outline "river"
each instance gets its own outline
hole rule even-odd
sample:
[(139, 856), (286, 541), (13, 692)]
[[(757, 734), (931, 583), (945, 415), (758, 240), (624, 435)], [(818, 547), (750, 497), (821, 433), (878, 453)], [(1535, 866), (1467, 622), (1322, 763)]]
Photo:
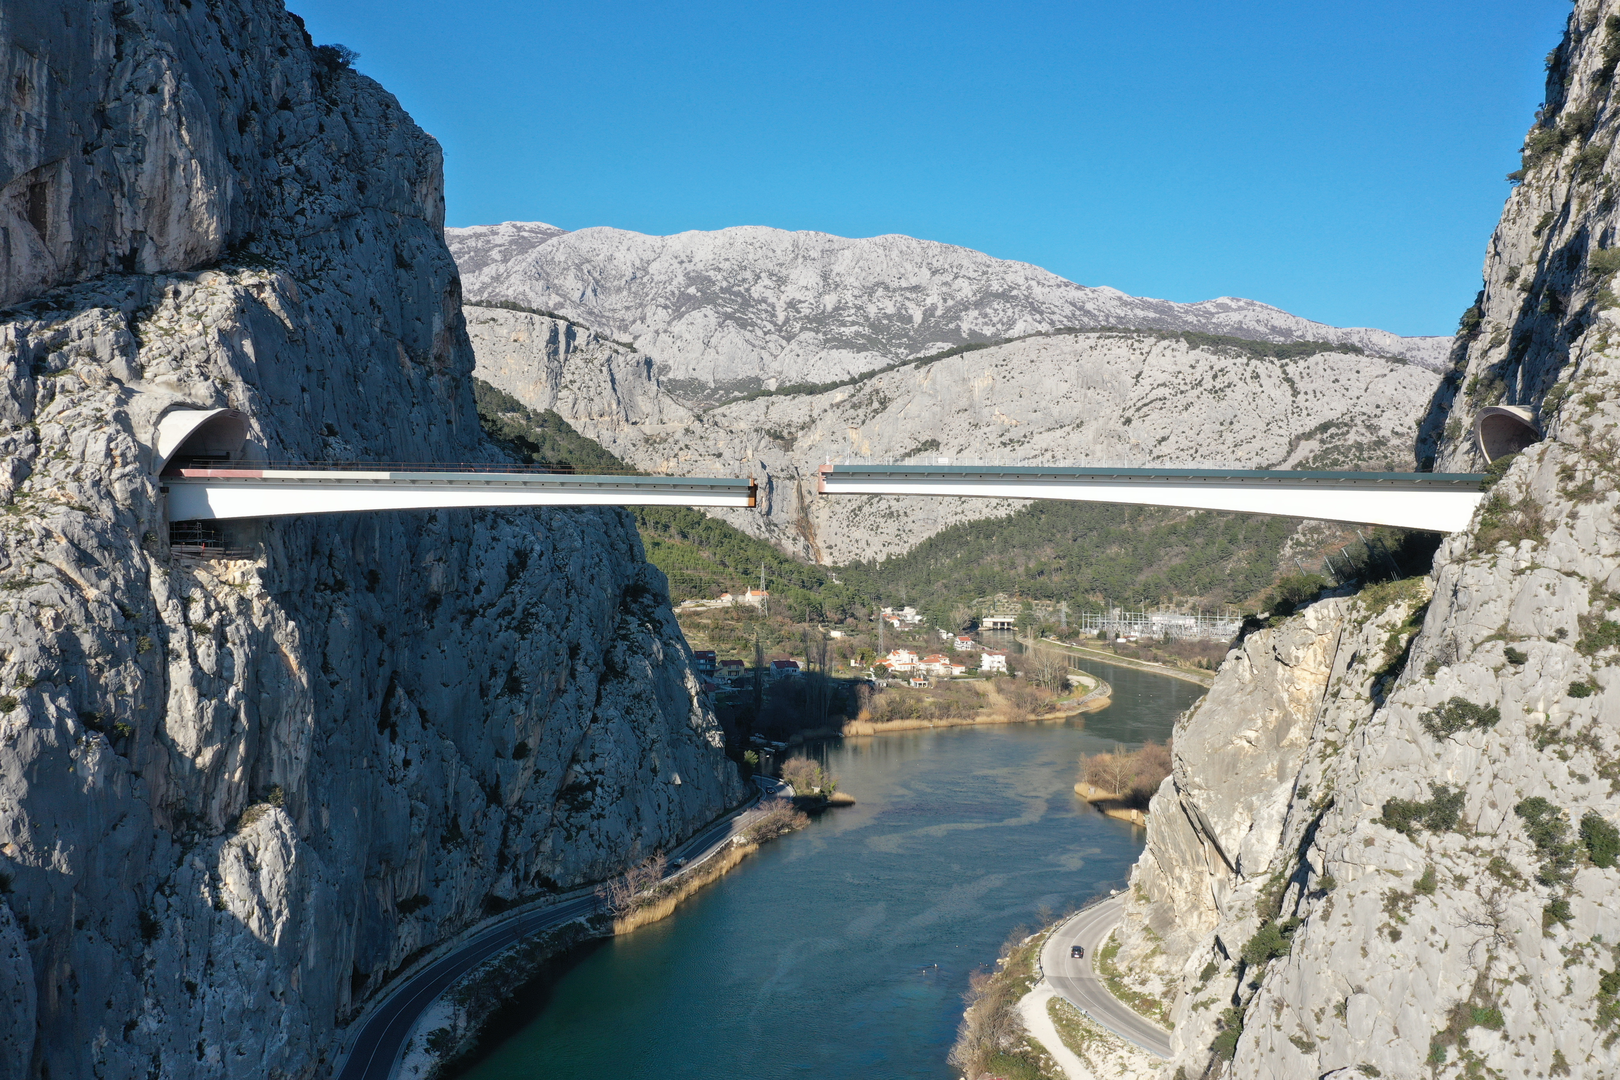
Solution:
[(1009, 932), (1122, 884), (1143, 843), (1143, 830), (1093, 812), (1071, 792), (1079, 755), (1168, 736), (1173, 718), (1204, 692), (1195, 684), (1089, 661), (1085, 668), (1114, 684), (1112, 706), (1075, 721), (932, 730), (845, 740), (817, 750), (858, 805), (824, 814), (806, 829), (772, 843), (662, 923), (580, 949), (515, 996), (485, 1057), (462, 1076), (469, 1080), (674, 1080), (735, 1080), (945, 1078), (953, 1075), (946, 1063), (971, 971), (992, 964)]

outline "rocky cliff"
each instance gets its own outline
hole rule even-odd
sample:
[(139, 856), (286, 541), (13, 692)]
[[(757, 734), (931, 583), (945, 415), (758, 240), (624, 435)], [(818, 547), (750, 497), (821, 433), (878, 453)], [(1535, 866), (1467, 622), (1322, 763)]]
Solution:
[(759, 227), (740, 227), (659, 237), (602, 227), (567, 232), (539, 223), (507, 223), (446, 231), (469, 298), (508, 301), (559, 314), (632, 344), (654, 360), (657, 372), (687, 401), (716, 401), (747, 390), (841, 379), (962, 344), (998, 340), (1063, 328), (1125, 327), (1222, 334), (1273, 342), (1325, 341), (1441, 369), (1449, 339), (1405, 338), (1378, 329), (1336, 329), (1253, 301), (1229, 297), (1189, 304), (1134, 297), (1112, 288), (1080, 286), (1040, 268), (958, 247), (896, 235), (856, 239)]
[(554, 409), (582, 432), (643, 469), (686, 474), (752, 474), (762, 483), (759, 512), (725, 511), (727, 521), (795, 553), (833, 564), (897, 554), (956, 522), (1010, 511), (1020, 504), (1002, 501), (817, 497), (819, 468), (827, 460), (1010, 462), (1120, 466), (1409, 469), (1412, 434), (1438, 378), (1425, 367), (1359, 353), (1307, 348), (1269, 356), (1263, 346), (1237, 341), (1220, 344), (1163, 333), (1057, 332), (897, 368), (828, 389), (763, 394), (695, 412), (676, 399), (651, 358), (587, 328), (534, 313), (470, 306), (466, 311), (480, 376), (535, 409)]
[(492, 460), (478, 427), (455, 268), (444, 246), (439, 149), (378, 85), (351, 70), (341, 49), (313, 48), (299, 21), (270, 0), (58, 4), (23, 0), (0, 7), (0, 58), (12, 107), (0, 143), (6, 310), (0, 317), (0, 1003), (0, 1076), (312, 1077), (326, 1075), (352, 1016), (414, 954), (514, 901), (604, 877), (633, 855), (686, 836), (742, 794), (711, 715), (700, 703), (689, 654), (627, 515), (614, 511), (388, 513), (281, 519), (238, 530), (230, 560), (172, 555), (150, 446), (155, 422), (171, 406), (237, 407), (250, 417), (249, 453), (267, 459)]
[(1446, 538), (1429, 576), (1315, 604), (1299, 616), (1248, 637), (1226, 662), (1208, 696), (1177, 723), (1174, 772), (1153, 800), (1147, 848), (1135, 870), (1122, 952), (1143, 987), (1174, 1001), (1176, 1055), (1166, 1076), (1609, 1077), (1620, 1074), (1620, 724), (1620, 543), (1616, 481), (1620, 356), (1610, 347), (1620, 307), (1609, 287), (1617, 215), (1609, 169), (1616, 122), (1614, 75), (1620, 59), (1620, 5), (1580, 0), (1550, 64), (1547, 102), (1527, 140), (1524, 167), (1487, 254), (1485, 290), (1464, 320), (1454, 364), (1425, 421), (1423, 453), (1449, 468), (1482, 464), (1470, 425), (1479, 408), (1508, 403), (1528, 411), (1547, 436), (1509, 462), (1467, 531)]

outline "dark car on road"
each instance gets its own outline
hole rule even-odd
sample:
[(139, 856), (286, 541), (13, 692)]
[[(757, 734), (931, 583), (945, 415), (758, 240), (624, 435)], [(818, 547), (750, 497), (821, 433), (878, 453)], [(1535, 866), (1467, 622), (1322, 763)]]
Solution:
[(1085, 954), (1083, 946), (1076, 944), (1071, 947), (1071, 958), (1084, 958)]

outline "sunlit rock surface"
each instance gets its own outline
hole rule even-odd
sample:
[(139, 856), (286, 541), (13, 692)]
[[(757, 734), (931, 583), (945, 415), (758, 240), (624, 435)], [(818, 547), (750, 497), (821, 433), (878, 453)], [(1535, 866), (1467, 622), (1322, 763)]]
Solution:
[(1443, 366), (1448, 340), (1441, 338), (1403, 338), (1383, 330), (1328, 327), (1253, 301), (1228, 296), (1193, 304), (1134, 297), (1111, 288), (1080, 285), (1029, 264), (1000, 259), (965, 248), (898, 235), (857, 239), (752, 226), (658, 237), (601, 226), (566, 232), (541, 223), (507, 223), (446, 231), (470, 298), (513, 302), (559, 314), (633, 344), (685, 393), (697, 397), (786, 384), (828, 382), (955, 346), (1070, 327), (1184, 330), (1278, 342), (1310, 340), (1346, 344), (1435, 368)]
[(1420, 454), (1444, 468), (1481, 468), (1470, 425), (1478, 408), (1503, 403), (1529, 409), (1548, 437), (1513, 460), (1466, 531), (1445, 539), (1429, 577), (1320, 603), (1277, 627), (1251, 635), (1228, 659), (1208, 696), (1177, 725), (1175, 772), (1154, 798), (1147, 848), (1134, 873), (1121, 957), (1145, 988), (1174, 1000), (1176, 1057), (1165, 1073), (1230, 1077), (1381, 1076), (1611, 1077), (1620, 1073), (1620, 876), (1611, 851), (1620, 814), (1620, 535), (1615, 463), (1620, 460), (1620, 342), (1606, 246), (1620, 223), (1608, 180), (1620, 11), (1615, 4), (1582, 0), (1551, 63), (1545, 119), (1487, 254), (1485, 289), (1459, 340), (1454, 365), (1426, 418)]
[(298, 21), (273, 3), (66, 5), (25, 0), (0, 9), (8, 89), (19, 93), (3, 142), (7, 239), (0, 343), (0, 1076), (320, 1077), (327, 1074), (355, 1011), (412, 955), (515, 901), (602, 878), (639, 854), (688, 835), (742, 796), (655, 571), (645, 564), (632, 521), (621, 511), (437, 512), (285, 518), (237, 530), (238, 558), (205, 561), (172, 556), (149, 448), (154, 424), (168, 406), (238, 407), (251, 417), (250, 450), (262, 459), (492, 461), (476, 420), (455, 268), (445, 248), (439, 150), (376, 84), (312, 48)]

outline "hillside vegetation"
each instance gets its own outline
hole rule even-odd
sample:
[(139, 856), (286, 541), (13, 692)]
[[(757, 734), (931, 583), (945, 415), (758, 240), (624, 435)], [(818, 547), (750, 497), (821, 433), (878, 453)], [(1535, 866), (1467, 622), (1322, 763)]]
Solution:
[(1197, 598), (1208, 604), (1243, 603), (1264, 591), (1275, 577), (1281, 548), (1295, 528), (1291, 520), (1269, 517), (1052, 501), (1037, 502), (1005, 518), (972, 521), (947, 528), (906, 553), (879, 562), (854, 564), (843, 571), (844, 580), (868, 590), (904, 596), (921, 610), (947, 609), (1001, 592), (1037, 601), (1066, 601), (1076, 608), (1096, 608), (1103, 599), (1130, 605), (1172, 597)]

